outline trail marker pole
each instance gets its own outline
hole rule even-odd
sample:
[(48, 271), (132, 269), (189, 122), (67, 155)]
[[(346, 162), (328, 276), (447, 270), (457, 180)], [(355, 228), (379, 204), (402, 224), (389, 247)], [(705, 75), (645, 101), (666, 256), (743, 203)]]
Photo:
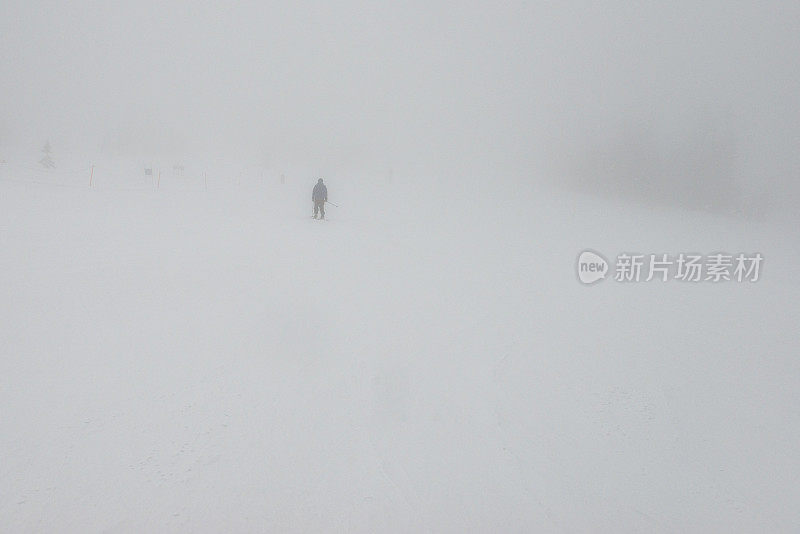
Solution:
[(90, 171), (90, 178), (89, 187), (92, 188), (93, 184), (93, 177), (94, 165), (92, 165)]

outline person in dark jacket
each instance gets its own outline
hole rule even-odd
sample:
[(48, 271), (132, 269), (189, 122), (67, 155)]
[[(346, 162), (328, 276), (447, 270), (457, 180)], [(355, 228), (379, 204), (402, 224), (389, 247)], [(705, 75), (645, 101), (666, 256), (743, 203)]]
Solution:
[(313, 189), (312, 196), (312, 200), (314, 203), (314, 218), (316, 219), (319, 212), (321, 215), (321, 219), (325, 219), (325, 214), (324, 205), (328, 198), (327, 188), (324, 184), (322, 179), (320, 178)]

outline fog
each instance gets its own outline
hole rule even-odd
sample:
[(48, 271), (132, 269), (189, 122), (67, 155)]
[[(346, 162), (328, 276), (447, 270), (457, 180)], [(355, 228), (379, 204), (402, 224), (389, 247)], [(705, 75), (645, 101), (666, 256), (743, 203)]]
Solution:
[[(12, 103), (8, 129), (35, 138), (50, 136), (54, 142), (82, 143), (126, 151), (210, 152), (252, 158), (270, 157), (362, 165), (371, 163), (459, 161), (463, 158), (488, 158), (498, 145), (508, 151), (527, 144), (514, 139), (523, 132), (513, 125), (530, 113), (527, 26), (519, 9), (499, 12), (475, 6), (378, 6), (367, 4), (299, 4), (291, 8), (258, 2), (222, 8), (215, 4), (143, 2), (121, 6), (16, 4), (3, 19), (4, 49), (15, 51), (4, 62), (5, 102)], [(494, 157), (510, 157), (501, 151)]]
[(96, 532), (800, 532), (800, 413), (797, 409), (800, 247), (797, 238), (800, 156), (800, 2), (401, 2), (57, 2), (5, 0), (0, 12), (0, 531)]
[(798, 71), (800, 8), (796, 3), (673, 2), (662, 6), (580, 2), (550, 3), (416, 2), (393, 5), (355, 2), (279, 4), (250, 1), (222, 7), (212, 2), (144, 2), (111, 4), (92, 2), (4, 2), (0, 24), (2, 103), (1, 143), (42, 145), (47, 138), (57, 147), (121, 153), (136, 157), (194, 159), (212, 155), (233, 161), (274, 165), (309, 164), (321, 172), (334, 167), (352, 170), (397, 169), (494, 180), (547, 181), (611, 195), (762, 213), (797, 201)]

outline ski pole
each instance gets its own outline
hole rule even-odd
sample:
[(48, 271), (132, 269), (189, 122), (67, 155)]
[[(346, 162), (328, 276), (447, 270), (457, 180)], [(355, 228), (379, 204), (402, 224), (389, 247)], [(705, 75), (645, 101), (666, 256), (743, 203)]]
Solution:
[(325, 202), (329, 204), (330, 204), (336, 207), (340, 207), (338, 205), (328, 201)]

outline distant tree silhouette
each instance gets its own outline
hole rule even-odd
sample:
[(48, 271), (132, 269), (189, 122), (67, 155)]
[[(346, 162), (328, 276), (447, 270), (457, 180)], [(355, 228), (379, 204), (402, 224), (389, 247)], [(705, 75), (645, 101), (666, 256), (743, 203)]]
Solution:
[(55, 168), (55, 163), (51, 156), (52, 150), (48, 140), (42, 149), (44, 156), (39, 161), (40, 164), (47, 168)]

